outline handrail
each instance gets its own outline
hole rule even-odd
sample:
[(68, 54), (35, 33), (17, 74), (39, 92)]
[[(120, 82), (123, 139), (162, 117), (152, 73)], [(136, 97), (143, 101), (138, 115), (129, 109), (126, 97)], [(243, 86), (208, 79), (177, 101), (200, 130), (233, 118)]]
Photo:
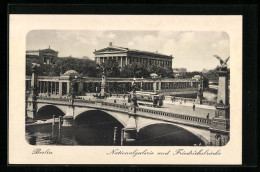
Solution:
[[(211, 119), (206, 118), (202, 118), (193, 116), (178, 114), (167, 112), (160, 111), (156, 110), (147, 109), (145, 108), (137, 107), (136, 110), (137, 113), (140, 112), (156, 115), (168, 117), (171, 117), (187, 121), (189, 121), (197, 123), (210, 125), (212, 121)], [(96, 102), (98, 101), (79, 99), (74, 99), (74, 101), (75, 103), (80, 102), (84, 103), (95, 104), (99, 103), (104, 107), (109, 107), (118, 108), (127, 111), (129, 110), (130, 106), (113, 103), (106, 102), (102, 101)], [(68, 101), (71, 99), (67, 99), (44, 97), (40, 97), (37, 99), (48, 100)]]
[(165, 116), (177, 118), (189, 121), (197, 122), (198, 123), (211, 124), (211, 119), (205, 118), (196, 117), (192, 116), (184, 115), (172, 113), (159, 111), (153, 110), (142, 108), (137, 108), (137, 112), (142, 112), (149, 113), (157, 115)]

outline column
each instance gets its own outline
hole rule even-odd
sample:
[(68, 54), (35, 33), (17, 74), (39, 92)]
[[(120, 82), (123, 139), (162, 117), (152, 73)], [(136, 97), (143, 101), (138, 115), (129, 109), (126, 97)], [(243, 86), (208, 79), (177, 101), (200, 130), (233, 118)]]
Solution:
[(123, 67), (123, 57), (121, 55), (121, 67)]
[(47, 92), (46, 91), (46, 81), (43, 81), (43, 93)]
[(59, 82), (59, 96), (62, 96), (62, 82)]
[(49, 82), (51, 83), (51, 91), (50, 91), (52, 95), (53, 93), (53, 82)]
[(47, 95), (49, 92), (49, 82), (47, 80)]
[(66, 93), (69, 94), (70, 92), (70, 82), (67, 82), (67, 88)]
[[(42, 93), (42, 82), (40, 80), (39, 83), (40, 87), (39, 92)], [(29, 84), (28, 83), (28, 85), (29, 85)], [(28, 88), (29, 88), (29, 87), (28, 86)]]
[(162, 82), (160, 81), (159, 80), (158, 89), (160, 92), (161, 90), (161, 86)]
[(55, 82), (55, 96), (57, 93), (57, 82)]
[(128, 63), (128, 59), (126, 55), (126, 61), (125, 65), (129, 64)]

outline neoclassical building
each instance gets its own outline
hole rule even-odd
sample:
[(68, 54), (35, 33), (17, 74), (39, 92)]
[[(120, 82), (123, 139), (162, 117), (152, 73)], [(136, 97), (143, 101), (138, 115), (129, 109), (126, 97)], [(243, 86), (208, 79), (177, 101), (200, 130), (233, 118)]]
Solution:
[(109, 47), (98, 50), (95, 50), (94, 54), (96, 63), (100, 64), (105, 62), (110, 59), (111, 60), (113, 59), (117, 61), (120, 67), (122, 67), (128, 64), (134, 63), (135, 62), (144, 64), (148, 66), (152, 65), (153, 64), (172, 69), (172, 59), (173, 59), (172, 55), (168, 56), (168, 55), (161, 54), (157, 52), (153, 52), (143, 51), (132, 49), (114, 46), (113, 47), (112, 42), (110, 42)]
[(50, 48), (50, 45), (48, 49), (38, 50), (26, 50), (26, 64), (37, 63), (41, 62), (46, 65), (52, 65), (54, 59), (58, 57), (58, 53), (60, 52), (54, 50)]

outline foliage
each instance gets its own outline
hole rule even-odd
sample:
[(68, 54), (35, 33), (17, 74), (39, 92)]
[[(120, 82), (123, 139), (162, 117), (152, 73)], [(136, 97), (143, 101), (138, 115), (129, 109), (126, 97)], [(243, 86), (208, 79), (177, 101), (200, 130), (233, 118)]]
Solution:
[(170, 69), (169, 68), (156, 65), (152, 65), (148, 67), (148, 70), (149, 74), (154, 73), (158, 74), (157, 75), (162, 77), (163, 78), (167, 77), (170, 78), (174, 78), (173, 71)]
[(107, 77), (119, 77), (120, 75), (120, 70), (118, 64), (119, 63), (115, 60), (113, 59), (109, 59), (111, 60), (107, 60), (104, 64), (103, 62), (102, 64), (97, 66), (98, 74), (97, 76), (101, 77), (101, 76), (103, 72), (103, 69)]
[(202, 72), (194, 71), (192, 72), (184, 72), (179, 75), (178, 78), (182, 79), (186, 79), (194, 77), (196, 75), (200, 75), (201, 73)]
[(121, 77), (126, 78), (132, 77), (136, 77), (138, 78), (145, 77), (143, 78), (149, 77), (149, 72), (145, 66), (139, 63), (131, 63), (133, 64), (129, 64), (123, 67), (121, 73)]
[[(107, 60), (106, 62), (99, 65), (93, 61), (88, 59), (82, 59), (70, 57), (64, 58), (57, 58), (53, 60), (52, 65), (45, 65), (42, 63), (40, 63), (40, 67), (38, 73), (41, 76), (58, 76), (64, 73), (69, 70), (74, 70), (81, 74), (85, 76), (94, 77), (101, 77), (104, 69), (107, 77), (121, 77), (125, 78), (134, 77), (139, 78), (143, 77), (145, 78), (150, 77), (150, 73), (156, 73), (158, 76), (171, 78), (174, 77), (171, 69), (155, 65), (150, 66), (148, 67), (143, 64), (135, 63), (129, 64), (120, 69), (117, 61), (113, 59), (111, 60)], [(31, 75), (31, 65), (26, 65), (26, 75)]]
[(59, 76), (61, 72), (62, 74), (69, 70), (74, 70), (81, 74), (91, 77), (93, 77), (97, 76), (97, 71), (95, 62), (91, 60), (87, 59), (81, 59), (69, 57), (65, 57), (67, 58), (60, 58), (55, 60), (53, 65), (52, 65), (50, 70), (49, 73), (50, 76)]

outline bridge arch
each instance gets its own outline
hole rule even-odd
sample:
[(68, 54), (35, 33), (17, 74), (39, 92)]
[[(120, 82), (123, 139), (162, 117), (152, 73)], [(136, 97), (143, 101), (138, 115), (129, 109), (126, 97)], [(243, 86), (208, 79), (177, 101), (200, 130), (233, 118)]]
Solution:
[[(138, 127), (138, 135), (139, 139), (137, 139), (141, 142), (144, 142), (145, 145), (150, 145), (148, 144), (155, 145), (164, 145), (166, 144), (178, 146), (185, 146), (183, 145), (189, 146), (193, 146), (194, 144), (199, 145), (199, 144), (204, 145), (208, 145), (209, 141), (196, 132), (194, 132), (184, 126), (180, 126), (180, 125), (168, 122), (160, 121), (151, 121), (153, 122), (143, 124), (143, 125)], [(164, 144), (162, 140), (167, 140)], [(159, 140), (162, 139), (161, 141), (157, 141), (155, 140)], [(174, 143), (171, 143), (171, 139), (172, 141)]]
[(58, 107), (55, 105), (43, 104), (45, 105), (38, 106), (36, 117), (36, 119), (48, 119), (53, 118), (53, 116), (54, 114), (56, 118), (59, 116), (65, 116), (66, 112), (65, 110), (59, 107)]
[(108, 123), (112, 123), (117, 121), (123, 127), (125, 127), (127, 125), (128, 115), (126, 115), (116, 112), (112, 112), (96, 109), (88, 109), (86, 110), (76, 114), (74, 117), (74, 124), (76, 124), (77, 125), (82, 123), (83, 122), (87, 122), (87, 123), (95, 121), (98, 122), (103, 123), (101, 122)]

